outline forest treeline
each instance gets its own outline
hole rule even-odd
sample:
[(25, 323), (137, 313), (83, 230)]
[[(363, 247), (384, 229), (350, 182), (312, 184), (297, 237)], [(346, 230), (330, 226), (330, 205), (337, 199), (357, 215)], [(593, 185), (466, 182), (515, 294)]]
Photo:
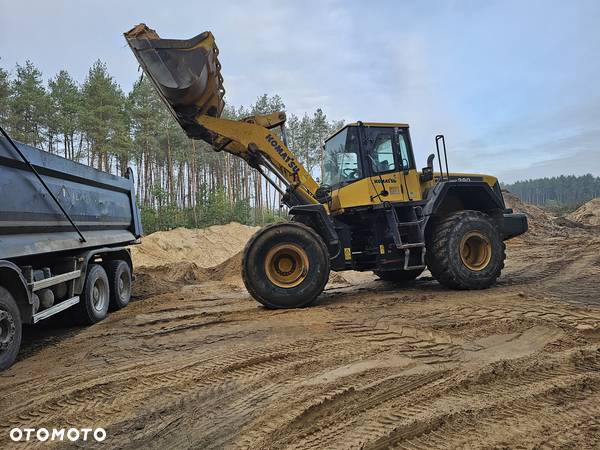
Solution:
[[(46, 80), (34, 64), (28, 61), (10, 71), (0, 68), (0, 124), (19, 141), (114, 174), (123, 175), (128, 166), (134, 167), (137, 194), (146, 233), (179, 226), (198, 227), (235, 221), (248, 224), (261, 224), (275, 220), (286, 212), (279, 210), (279, 194), (253, 169), (240, 159), (223, 152), (214, 152), (206, 143), (188, 139), (162, 103), (147, 78), (138, 80), (129, 92), (125, 92), (110, 74), (105, 64), (99, 61), (93, 64), (84, 80), (78, 82), (65, 70)], [(521, 181), (503, 186), (526, 202), (561, 209), (571, 209), (600, 195), (600, 178), (588, 174), (584, 176), (564, 176)], [(342, 126), (343, 122), (329, 120), (320, 108), (300, 116), (289, 114), (286, 131), (289, 145), (310, 172), (317, 175), (320, 171), (322, 142), (329, 134)], [(250, 115), (285, 110), (285, 104), (279, 96), (264, 94), (249, 106), (226, 106), (224, 117), (239, 119)]]
[(595, 177), (590, 174), (582, 176), (571, 175), (567, 176), (562, 175), (557, 177), (534, 179), (503, 185), (504, 188), (517, 195), (525, 202), (548, 207), (563, 211), (573, 210), (580, 205), (592, 199), (600, 196), (600, 177)]
[[(99, 61), (93, 64), (84, 80), (80, 82), (64, 70), (47, 80), (34, 64), (28, 61), (10, 71), (0, 68), (0, 123), (15, 139), (41, 149), (113, 174), (123, 175), (129, 165), (133, 167), (136, 177), (137, 198), (142, 210), (142, 219), (146, 233), (178, 226), (197, 227), (234, 221), (249, 224), (260, 224), (272, 221), (284, 213), (279, 208), (279, 194), (253, 169), (240, 159), (223, 152), (214, 152), (207, 143), (188, 139), (162, 103), (148, 79), (141, 79), (126, 93), (110, 74), (105, 64)], [(310, 172), (318, 174), (321, 161), (321, 145), (328, 134), (342, 126), (342, 122), (329, 120), (320, 108), (300, 116), (288, 114), (286, 133), (290, 146)], [(285, 105), (279, 95), (266, 95), (259, 96), (253, 106), (226, 106), (224, 117), (238, 119), (251, 115), (285, 110)]]

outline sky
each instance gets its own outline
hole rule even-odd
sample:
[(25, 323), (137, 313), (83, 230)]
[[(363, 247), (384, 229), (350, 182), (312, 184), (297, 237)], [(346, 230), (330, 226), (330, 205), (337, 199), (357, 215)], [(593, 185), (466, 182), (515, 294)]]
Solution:
[(141, 73), (121, 34), (142, 21), (166, 38), (186, 39), (208, 30), (216, 36), (228, 104), (250, 106), (262, 93), (281, 95), (289, 112), (301, 115), (321, 107), (331, 120), (409, 122), (416, 158), (422, 167), (428, 154), (435, 150), (434, 136), (441, 133), (446, 136), (450, 171), (494, 174), (505, 182), (564, 174), (600, 174), (600, 1), (424, 0), (402, 1), (276, 0), (212, 1), (145, 1), (0, 0), (0, 67), (14, 71), (15, 64), (31, 60), (48, 78), (65, 68), (76, 80), (83, 81), (92, 63), (99, 58), (126, 92)]

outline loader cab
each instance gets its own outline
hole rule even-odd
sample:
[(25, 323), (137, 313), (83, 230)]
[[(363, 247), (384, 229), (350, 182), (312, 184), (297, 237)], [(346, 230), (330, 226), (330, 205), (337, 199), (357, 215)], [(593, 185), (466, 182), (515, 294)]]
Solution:
[(345, 126), (326, 140), (324, 150), (323, 184), (331, 187), (334, 201), (333, 209), (367, 205), (387, 201), (403, 201), (420, 199), (420, 192), (408, 125), (395, 123), (366, 123), (358, 122)]

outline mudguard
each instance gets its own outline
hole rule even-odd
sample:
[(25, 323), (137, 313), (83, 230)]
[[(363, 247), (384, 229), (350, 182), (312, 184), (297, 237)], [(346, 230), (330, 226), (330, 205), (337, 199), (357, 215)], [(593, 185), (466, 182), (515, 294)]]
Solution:
[[(450, 180), (438, 183), (427, 195), (427, 203), (423, 208), (423, 215), (428, 219), (432, 216), (446, 214), (455, 210), (461, 210), (465, 209), (481, 211), (486, 213), (494, 212), (504, 240), (520, 235), (526, 232), (528, 228), (527, 218), (524, 214), (514, 213), (506, 208), (499, 188), (494, 190), (486, 183), (482, 181), (458, 181)], [(456, 205), (460, 205), (459, 209), (451, 209)]]
[(19, 267), (10, 261), (4, 260), (0, 260), (0, 284), (11, 292), (20, 310), (22, 323), (32, 324), (33, 310), (33, 301), (31, 297), (27, 282), (24, 277)]
[(310, 217), (316, 229), (315, 230), (322, 238), (329, 250), (332, 257), (335, 257), (339, 249), (339, 238), (332, 221), (330, 217), (322, 204), (311, 204), (309, 205), (300, 205), (290, 208), (289, 214), (296, 217), (299, 216), (303, 216)]
[(462, 209), (471, 209), (486, 212), (486, 211), (497, 210), (503, 211), (505, 208), (503, 202), (487, 183), (480, 181), (458, 181), (451, 180), (439, 182), (435, 187), (430, 190), (427, 196), (427, 203), (423, 208), (423, 214), (426, 216), (436, 215), (443, 211), (448, 204), (449, 199), (453, 197), (460, 200), (462, 204)]

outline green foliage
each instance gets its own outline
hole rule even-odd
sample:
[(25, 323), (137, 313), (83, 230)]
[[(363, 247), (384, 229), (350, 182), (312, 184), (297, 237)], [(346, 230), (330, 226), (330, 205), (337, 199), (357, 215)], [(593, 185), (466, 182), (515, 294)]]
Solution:
[(40, 146), (44, 140), (44, 130), (46, 126), (49, 115), (49, 103), (46, 91), (43, 85), (41, 72), (28, 60), (24, 66), (16, 65), (16, 76), (11, 85), (11, 93), (9, 102), (10, 112), (10, 129), (15, 139), (30, 143), (34, 146)]
[[(6, 70), (0, 69), (0, 121), (15, 138), (23, 142), (114, 174), (123, 175), (129, 165), (135, 171), (136, 193), (142, 211), (142, 220), (146, 233), (177, 227), (201, 227), (233, 221), (251, 225), (283, 220), (288, 214), (279, 208), (279, 194), (253, 169), (242, 160), (224, 152), (216, 152), (204, 141), (193, 141), (188, 138), (159, 98), (151, 81), (142, 77), (126, 95), (109, 73), (107, 66), (100, 61), (95, 61), (81, 85), (63, 69), (44, 85), (42, 73), (28, 60), (23, 66), (17, 65), (12, 78)], [(341, 122), (330, 122), (322, 110), (318, 108), (313, 114), (305, 114), (300, 118), (293, 114), (288, 115), (287, 134), (290, 146), (313, 174), (319, 174), (322, 141)], [(285, 105), (280, 96), (263, 94), (250, 106), (226, 106), (223, 116), (237, 121), (251, 115), (285, 111)]]
[[(52, 133), (57, 135), (56, 140), (61, 139), (64, 146), (64, 153), (65, 157), (75, 159), (74, 148), (74, 137), (77, 131), (80, 117), (79, 116), (82, 106), (82, 102), (81, 93), (78, 85), (65, 70), (61, 70), (56, 77), (48, 81), (50, 107), (52, 112), (49, 116), (48, 122), (48, 127)], [(52, 151), (52, 143), (49, 143), (49, 150)]]
[(227, 201), (225, 189), (219, 189), (207, 193), (207, 199), (198, 203), (196, 207), (188, 208), (181, 208), (177, 204), (167, 202), (168, 196), (166, 191), (159, 188), (153, 190), (158, 202), (158, 207), (140, 205), (143, 227), (146, 235), (156, 231), (172, 229), (178, 227), (201, 228), (213, 225), (226, 224), (232, 222), (236, 222), (248, 225), (260, 225), (285, 220), (287, 214), (278, 211), (266, 211), (262, 222), (258, 223), (254, 222), (255, 211), (248, 200), (241, 200), (232, 204)]
[(7, 72), (0, 67), (0, 125), (8, 128), (9, 109), (10, 103), (10, 97), (11, 89), (9, 77)]
[(584, 202), (573, 203), (567, 204), (559, 202), (555, 200), (548, 200), (545, 204), (541, 205), (543, 209), (548, 211), (554, 214), (559, 216), (563, 216), (569, 214), (573, 212), (581, 206)]
[(82, 100), (83, 106), (80, 113), (80, 123), (82, 131), (91, 147), (91, 163), (97, 156), (97, 167), (107, 171), (110, 166), (110, 156), (115, 155), (126, 158), (130, 146), (127, 111), (125, 105), (125, 98), (121, 89), (108, 73), (106, 65), (100, 61), (96, 61), (90, 69), (87, 77), (82, 87)]
[(334, 132), (343, 126), (344, 121), (329, 121), (326, 116), (319, 107), (311, 117), (306, 113), (300, 118), (294, 114), (289, 115), (287, 123), (287, 133), (289, 146), (297, 155), (308, 171), (312, 174), (321, 174), (323, 170), (322, 164), (323, 160), (323, 147), (325, 139)]
[(600, 197), (600, 177), (595, 177), (590, 174), (582, 176), (576, 176), (574, 175), (535, 179), (520, 181), (511, 184), (503, 185), (504, 188), (517, 195), (525, 202), (543, 206), (547, 206), (557, 212), (564, 211), (572, 211), (582, 204), (596, 197)]

